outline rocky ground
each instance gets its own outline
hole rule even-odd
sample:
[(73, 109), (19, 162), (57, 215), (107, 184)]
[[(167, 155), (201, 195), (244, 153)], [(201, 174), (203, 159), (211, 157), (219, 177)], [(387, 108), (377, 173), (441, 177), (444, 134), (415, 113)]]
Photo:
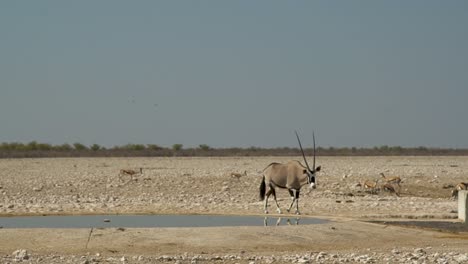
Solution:
[[(248, 215), (263, 213), (262, 203), (258, 199), (258, 188), (261, 181), (261, 171), (271, 162), (285, 162), (291, 157), (240, 157), (236, 158), (90, 158), (36, 159), (10, 159), (0, 160), (0, 215), (87, 214), (130, 214), (134, 213), (157, 214), (225, 214)], [(309, 192), (302, 190), (300, 202), (301, 213), (306, 216), (326, 217), (338, 221), (343, 219), (362, 220), (416, 220), (457, 221), (457, 202), (450, 198), (451, 187), (462, 181), (468, 181), (468, 157), (318, 157), (317, 162), (323, 167), (317, 178), (318, 189)], [(35, 247), (2, 247), (2, 236), (15, 235), (6, 229), (0, 229), (0, 262), (11, 262), (21, 260), (30, 262), (53, 263), (131, 262), (142, 263), (165, 262), (233, 262), (250, 263), (295, 262), (299, 263), (318, 262), (409, 263), (462, 263), (468, 260), (466, 238), (459, 238), (454, 245), (444, 240), (446, 247), (429, 244), (421, 245), (409, 243), (407, 247), (399, 247), (398, 236), (382, 241), (384, 250), (378, 251), (378, 245), (370, 251), (363, 247), (345, 248), (324, 247), (322, 251), (304, 248), (290, 255), (291, 248), (274, 252), (260, 247), (253, 251), (222, 253), (230, 251), (212, 252), (207, 248), (208, 255), (194, 252), (177, 251), (170, 256), (160, 249), (133, 255), (124, 254), (125, 250), (114, 254), (110, 252), (76, 251), (56, 252), (52, 249), (40, 250)], [(398, 189), (400, 196), (382, 191), (376, 194), (369, 193), (356, 184), (364, 179), (379, 179), (382, 171), (388, 176), (400, 176), (403, 182)], [(143, 174), (119, 177), (120, 169), (143, 169)], [(284, 208), (290, 201), (286, 191), (280, 190), (278, 194), (280, 205)], [(248, 172), (239, 178), (231, 176), (232, 172), (239, 173)], [(318, 232), (304, 226), (304, 232)], [(327, 240), (327, 234), (323, 234), (323, 240)], [(462, 245), (465, 240), (466, 244), (465, 251)]]
[(355, 253), (312, 252), (306, 254), (302, 254), (287, 255), (289, 254), (263, 256), (243, 254), (212, 255), (211, 256), (182, 254), (180, 255), (165, 255), (154, 257), (141, 255), (128, 257), (124, 256), (120, 257), (103, 257), (99, 253), (95, 255), (69, 256), (54, 255), (38, 256), (30, 255), (24, 250), (18, 250), (14, 252), (11, 257), (7, 256), (0, 260), (6, 263), (11, 262), (23, 262), (30, 261), (35, 263), (39, 262), (48, 263), (140, 263), (196, 263), (200, 262), (211, 263), (303, 263), (468, 263), (468, 254), (452, 252), (446, 253), (432, 252), (431, 248), (417, 248), (415, 249), (394, 249), (387, 253), (368, 252), (367, 254)]

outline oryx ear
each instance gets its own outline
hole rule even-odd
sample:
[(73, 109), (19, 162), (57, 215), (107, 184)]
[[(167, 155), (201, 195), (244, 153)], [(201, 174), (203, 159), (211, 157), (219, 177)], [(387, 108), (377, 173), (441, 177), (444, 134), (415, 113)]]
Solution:
[(314, 170), (317, 172), (321, 170), (321, 166), (319, 166)]

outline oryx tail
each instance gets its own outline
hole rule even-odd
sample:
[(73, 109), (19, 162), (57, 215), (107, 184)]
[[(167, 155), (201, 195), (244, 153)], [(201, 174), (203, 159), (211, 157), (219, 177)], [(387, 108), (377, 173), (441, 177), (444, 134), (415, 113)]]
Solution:
[(266, 187), (265, 180), (265, 176), (263, 176), (263, 178), (259, 188), (259, 195), (260, 201), (263, 201), (265, 197)]

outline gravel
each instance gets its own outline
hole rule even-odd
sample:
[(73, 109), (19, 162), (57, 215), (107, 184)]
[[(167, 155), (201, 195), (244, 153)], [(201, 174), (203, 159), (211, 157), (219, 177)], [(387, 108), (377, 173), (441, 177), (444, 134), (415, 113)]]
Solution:
[[(157, 211), (163, 213), (227, 213), (262, 213), (262, 204), (258, 200), (258, 189), (261, 179), (260, 171), (271, 161), (285, 161), (291, 158), (254, 157), (256, 158), (160, 158), (120, 159), (116, 158), (74, 159), (32, 159), (0, 160), (0, 183), (1, 188), (0, 214), (7, 215), (34, 214), (101, 213), (105, 214), (120, 213), (144, 213)], [(310, 193), (306, 190), (301, 192), (300, 207), (303, 214), (335, 215), (337, 211), (342, 215), (360, 218), (456, 218), (456, 202), (450, 198), (450, 189), (443, 189), (447, 185), (456, 183), (468, 178), (463, 166), (449, 167), (454, 161), (445, 157), (405, 158), (387, 157), (369, 158), (326, 158), (322, 157), (317, 159), (324, 169), (318, 176), (318, 188)], [(385, 171), (387, 175), (399, 175), (403, 180), (400, 197), (390, 193), (370, 194), (354, 186), (362, 179), (376, 179), (380, 171)], [(143, 167), (143, 175), (136, 175), (133, 181), (128, 179), (120, 180), (117, 174), (121, 168), (138, 168)], [(286, 191), (277, 191), (279, 202), (284, 207), (290, 200)], [(231, 177), (230, 172), (248, 171), (248, 175), (238, 179)], [(438, 177), (438, 183), (428, 182), (438, 170), (445, 173)]]
[(76, 256), (76, 255), (67, 256), (59, 255), (41, 255), (29, 254), (26, 250), (22, 249), (17, 250), (10, 255), (0, 257), (0, 263), (15, 263), (19, 262), (42, 263), (139, 263), (196, 263), (200, 262), (209, 263), (466, 263), (468, 260), (468, 253), (450, 252), (438, 252), (434, 251), (430, 248), (418, 248), (413, 250), (404, 248), (400, 249), (394, 249), (388, 252), (347, 253), (325, 252), (310, 252), (305, 254), (285, 255), (270, 255), (266, 256), (260, 255), (238, 254), (216, 255), (203, 254), (191, 255), (186, 253), (178, 255), (144, 256), (140, 255), (130, 256), (106, 256), (102, 254)]
[[(241, 157), (235, 158), (102, 158), (20, 159), (0, 160), (0, 215), (85, 214), (179, 213), (214, 214), (259, 214), (263, 212), (262, 202), (258, 201), (258, 189), (261, 179), (261, 170), (272, 161), (283, 162), (292, 157)], [(301, 191), (300, 208), (302, 214), (348, 217), (356, 219), (452, 219), (457, 217), (457, 203), (450, 198), (450, 187), (468, 179), (468, 160), (464, 157), (360, 157), (346, 158), (318, 157), (316, 162), (323, 167), (317, 178), (318, 188), (310, 193), (306, 190)], [(387, 252), (377, 252), (358, 250), (354, 252), (311, 252), (300, 255), (265, 256), (242, 253), (235, 255), (214, 255), (202, 254), (120, 256), (99, 254), (77, 256), (65, 255), (38, 255), (33, 251), (19, 249), (8, 255), (0, 256), (0, 263), (26, 262), (31, 263), (189, 263), (205, 262), (210, 263), (426, 263), (468, 263), (467, 252), (443, 251), (434, 251), (430, 248), (395, 248)], [(390, 193), (369, 194), (355, 185), (362, 179), (378, 179), (380, 171), (389, 176), (400, 176), (403, 180), (400, 197)], [(120, 169), (127, 168), (133, 169), (143, 167), (143, 175), (136, 175), (134, 180), (120, 180), (118, 176)], [(278, 201), (284, 210), (290, 199), (286, 191), (278, 190)], [(248, 174), (237, 179), (230, 176), (232, 172), (244, 172)], [(271, 211), (275, 210), (274, 203), (270, 201)]]

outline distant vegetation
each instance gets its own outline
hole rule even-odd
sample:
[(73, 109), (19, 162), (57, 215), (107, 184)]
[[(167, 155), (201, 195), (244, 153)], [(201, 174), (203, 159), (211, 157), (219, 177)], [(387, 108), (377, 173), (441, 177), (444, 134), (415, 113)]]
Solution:
[[(54, 157), (149, 157), (153, 156), (157, 157), (186, 156), (297, 156), (301, 155), (300, 150), (296, 148), (283, 147), (277, 148), (262, 148), (258, 147), (238, 148), (213, 148), (206, 144), (201, 144), (195, 148), (184, 148), (182, 144), (174, 144), (170, 147), (164, 147), (154, 144), (130, 144), (108, 148), (95, 143), (89, 146), (79, 143), (55, 145), (33, 141), (28, 143), (0, 143), (0, 158)], [(370, 148), (342, 147), (317, 148), (317, 156), (418, 156), (441, 155), (468, 155), (468, 149), (450, 149), (421, 147), (411, 148), (406, 148), (398, 146), (384, 146)], [(313, 150), (309, 148), (305, 150), (307, 156), (312, 156)]]

